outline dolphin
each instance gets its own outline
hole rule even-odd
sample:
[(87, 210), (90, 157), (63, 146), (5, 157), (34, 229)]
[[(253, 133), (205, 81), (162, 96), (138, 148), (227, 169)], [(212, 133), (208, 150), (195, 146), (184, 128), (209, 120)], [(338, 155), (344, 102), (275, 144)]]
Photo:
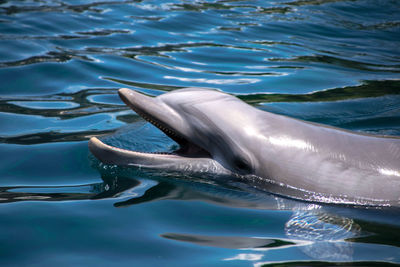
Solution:
[(89, 142), (89, 149), (102, 163), (109, 164), (195, 173), (208, 173), (214, 175), (227, 175), (237, 177), (252, 187), (290, 198), (306, 201), (337, 204), (388, 207), (400, 207), (400, 138), (393, 136), (378, 136), (355, 132), (266, 112), (249, 105), (235, 97), (219, 91), (201, 88), (187, 88), (172, 91), (153, 98), (123, 87), (118, 92), (122, 100), (139, 115), (161, 130), (179, 145), (179, 149), (171, 153), (149, 153), (122, 149), (105, 144), (96, 137), (92, 137)]

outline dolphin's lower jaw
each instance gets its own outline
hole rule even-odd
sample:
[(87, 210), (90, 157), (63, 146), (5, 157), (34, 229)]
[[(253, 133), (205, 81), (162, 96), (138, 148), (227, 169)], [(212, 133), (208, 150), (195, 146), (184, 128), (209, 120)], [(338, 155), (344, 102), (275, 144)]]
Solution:
[(152, 169), (158, 169), (168, 171), (181, 171), (196, 174), (211, 173), (216, 174), (227, 175), (232, 174), (224, 168), (216, 161), (210, 158), (192, 158), (170, 153), (149, 153), (127, 150), (111, 146), (104, 143), (95, 137), (92, 137), (89, 142), (89, 148), (92, 154), (103, 163), (106, 164), (122, 166), (128, 166)]

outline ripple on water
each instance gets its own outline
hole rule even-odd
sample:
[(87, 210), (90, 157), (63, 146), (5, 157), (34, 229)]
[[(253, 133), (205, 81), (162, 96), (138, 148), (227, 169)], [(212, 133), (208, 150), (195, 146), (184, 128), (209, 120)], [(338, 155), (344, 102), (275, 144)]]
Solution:
[(46, 101), (12, 101), (8, 102), (8, 103), (19, 106), (20, 107), (34, 109), (69, 109), (77, 107), (81, 106), (77, 103), (66, 102), (58, 101), (54, 101), (50, 102)]

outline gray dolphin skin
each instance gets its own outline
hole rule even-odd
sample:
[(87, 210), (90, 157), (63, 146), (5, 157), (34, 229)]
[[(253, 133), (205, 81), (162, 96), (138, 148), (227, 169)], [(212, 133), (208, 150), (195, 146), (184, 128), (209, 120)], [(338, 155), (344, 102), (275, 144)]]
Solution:
[(235, 97), (218, 91), (199, 88), (189, 88), (172, 91), (153, 98), (131, 90), (123, 88), (118, 91), (122, 100), (139, 115), (160, 129), (181, 147), (173, 153), (150, 153), (126, 150), (106, 145), (94, 136), (89, 142), (89, 150), (103, 163), (110, 164), (195, 173), (209, 173), (213, 175), (233, 175), (253, 187), (276, 194), (306, 201), (341, 204), (372, 206), (400, 207), (400, 138), (396, 137), (367, 135), (291, 118), (263, 111), (249, 105)]

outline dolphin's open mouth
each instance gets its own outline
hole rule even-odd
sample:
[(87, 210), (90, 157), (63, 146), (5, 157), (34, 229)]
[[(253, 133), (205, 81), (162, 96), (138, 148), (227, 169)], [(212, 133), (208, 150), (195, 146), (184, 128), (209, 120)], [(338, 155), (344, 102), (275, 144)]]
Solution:
[(179, 149), (172, 152), (142, 152), (118, 148), (105, 144), (95, 137), (91, 138), (89, 142), (89, 148), (94, 155), (104, 163), (109, 164), (138, 165), (151, 165), (150, 161), (176, 160), (179, 158), (211, 158), (210, 153), (187, 139), (179, 130), (174, 120), (173, 114), (168, 114), (172, 112), (156, 99), (122, 87), (118, 92), (121, 99), (135, 112), (144, 119), (154, 125), (179, 145)]

